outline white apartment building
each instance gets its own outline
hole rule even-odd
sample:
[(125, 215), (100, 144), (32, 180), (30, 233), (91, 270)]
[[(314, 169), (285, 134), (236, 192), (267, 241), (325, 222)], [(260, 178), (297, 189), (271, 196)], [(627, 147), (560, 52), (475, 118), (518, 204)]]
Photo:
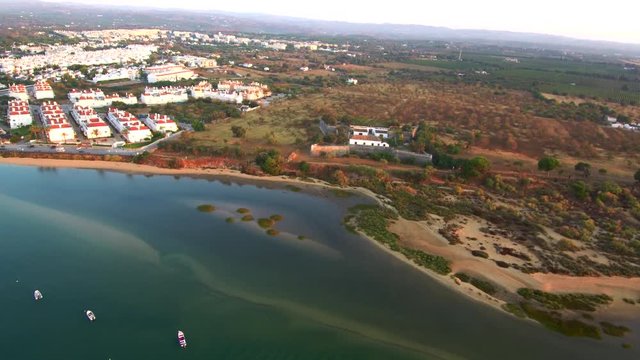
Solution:
[(93, 108), (79, 105), (74, 105), (71, 115), (75, 122), (79, 125), (82, 130), (84, 135), (89, 139), (111, 137), (111, 132), (110, 127), (101, 119)]
[(16, 129), (24, 126), (28, 126), (32, 124), (33, 120), (28, 102), (18, 99), (10, 100), (8, 103), (7, 119), (11, 129)]
[(28, 94), (26, 86), (22, 84), (12, 84), (14, 85), (10, 85), (8, 94), (10, 98), (11, 97), (25, 101), (29, 101), (29, 94)]
[(138, 69), (134, 68), (121, 68), (119, 69), (114, 69), (110, 70), (105, 74), (97, 74), (92, 80), (93, 83), (104, 82), (102, 81), (123, 80), (134, 80), (139, 78), (139, 73)]
[(148, 67), (144, 70), (147, 75), (147, 83), (153, 83), (161, 81), (177, 81), (185, 79), (191, 79), (196, 76), (194, 72), (180, 65), (170, 64)]
[(50, 142), (59, 143), (64, 143), (71, 140), (75, 140), (76, 136), (74, 131), (71, 125), (68, 121), (61, 107), (54, 101), (45, 101), (40, 107), (39, 112), (40, 118), (44, 126), (48, 138)]
[(35, 98), (39, 100), (44, 99), (52, 99), (56, 96), (55, 95), (51, 86), (47, 81), (36, 81), (36, 82), (33, 87), (33, 94)]
[(93, 89), (82, 90), (72, 89), (68, 94), (68, 98), (74, 105), (78, 105), (86, 107), (91, 107), (95, 108), (111, 106), (115, 102), (122, 102), (126, 104), (137, 104), (137, 98), (132, 94), (127, 94), (124, 96), (115, 93), (106, 95), (104, 93), (100, 88)]
[(160, 88), (154, 87), (146, 87), (144, 91), (140, 97), (140, 102), (144, 104), (151, 105), (158, 105), (162, 104), (180, 102), (184, 102), (188, 101), (187, 89), (183, 87), (174, 87), (169, 86)]
[(389, 147), (389, 144), (380, 140), (380, 139), (374, 136), (368, 135), (353, 135), (349, 140), (349, 145), (374, 146), (372, 147)]
[(143, 119), (144, 122), (152, 131), (161, 133), (176, 132), (178, 131), (178, 127), (174, 120), (172, 120), (169, 116), (153, 113), (147, 117)]
[(152, 134), (148, 127), (144, 124), (136, 117), (128, 112), (116, 109), (117, 108), (109, 108), (107, 115), (107, 119), (128, 142), (133, 143), (143, 142), (152, 138)]

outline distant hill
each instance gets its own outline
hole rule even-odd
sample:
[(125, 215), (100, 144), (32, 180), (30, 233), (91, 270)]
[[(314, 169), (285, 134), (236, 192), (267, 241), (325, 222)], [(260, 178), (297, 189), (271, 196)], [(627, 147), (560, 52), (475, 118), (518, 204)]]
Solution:
[(364, 36), (384, 39), (405, 40), (430, 40), (473, 41), (499, 45), (534, 45), (541, 48), (574, 50), (589, 49), (635, 56), (640, 56), (640, 45), (601, 41), (579, 40), (561, 36), (501, 31), (475, 30), (456, 30), (448, 28), (419, 25), (375, 24), (368, 24), (315, 20), (260, 14), (244, 14), (207, 11), (194, 11), (174, 9), (134, 8), (126, 8), (104, 5), (86, 5), (67, 3), (49, 3), (38, 1), (28, 1), (0, 0), (3, 11), (0, 15), (0, 27), (13, 26), (21, 26), (30, 27), (48, 25), (63, 26), (68, 25), (72, 29), (156, 27), (179, 30), (202, 31), (221, 31), (327, 37), (340, 36)]

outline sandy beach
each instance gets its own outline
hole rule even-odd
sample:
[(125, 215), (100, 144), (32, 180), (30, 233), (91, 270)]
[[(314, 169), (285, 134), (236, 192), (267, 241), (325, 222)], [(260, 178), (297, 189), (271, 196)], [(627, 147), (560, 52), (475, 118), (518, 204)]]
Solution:
[[(622, 303), (622, 298), (640, 299), (640, 278), (606, 277), (577, 277), (549, 274), (526, 274), (514, 269), (499, 268), (493, 261), (472, 256), (463, 246), (451, 246), (439, 233), (424, 222), (399, 219), (390, 226), (390, 230), (398, 235), (401, 243), (450, 260), (453, 273), (462, 272), (483, 277), (511, 293), (522, 287), (534, 288), (552, 292), (576, 292), (597, 294), (602, 293), (612, 296), (615, 300), (613, 306), (617, 313), (622, 312), (634, 317), (640, 317), (640, 307)], [(27, 166), (107, 170), (127, 173), (161, 175), (230, 177), (255, 181), (265, 181), (323, 187), (327, 189), (342, 189), (316, 179), (305, 180), (279, 176), (253, 176), (229, 169), (170, 169), (132, 163), (101, 161), (22, 158), (0, 158), (0, 164)], [(391, 250), (374, 240), (362, 234), (377, 246), (402, 261), (416, 268), (449, 288), (495, 308), (501, 308), (504, 302), (478, 290), (470, 284), (463, 283), (458, 286), (451, 275), (442, 276), (415, 264), (400, 253)], [(357, 192), (382, 204), (380, 196), (365, 188), (349, 188), (349, 190)], [(482, 234), (470, 234), (478, 236)]]

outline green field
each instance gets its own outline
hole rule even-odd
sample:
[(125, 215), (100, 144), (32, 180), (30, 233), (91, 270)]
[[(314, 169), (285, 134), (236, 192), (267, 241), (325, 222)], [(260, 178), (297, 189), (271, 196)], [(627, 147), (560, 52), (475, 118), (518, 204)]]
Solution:
[[(527, 90), (536, 89), (540, 91), (564, 95), (568, 95), (603, 99), (623, 103), (640, 103), (640, 75), (637, 70), (625, 70), (621, 63), (590, 62), (576, 59), (548, 58), (517, 56), (519, 63), (513, 63), (504, 61), (505, 56), (481, 54), (463, 54), (463, 61), (451, 60), (410, 60), (409, 63), (430, 68), (439, 68), (445, 71), (461, 72), (465, 74), (465, 79), (469, 81), (479, 81), (514, 89)], [(488, 71), (488, 75), (475, 74), (475, 71)]]

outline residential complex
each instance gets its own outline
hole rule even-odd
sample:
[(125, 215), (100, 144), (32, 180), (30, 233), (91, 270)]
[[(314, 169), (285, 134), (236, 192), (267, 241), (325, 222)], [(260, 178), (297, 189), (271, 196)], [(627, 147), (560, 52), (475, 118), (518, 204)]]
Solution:
[(81, 46), (61, 45), (48, 47), (44, 54), (38, 55), (31, 55), (18, 58), (12, 57), (0, 58), (0, 72), (7, 73), (18, 74), (33, 73), (34, 69), (39, 69), (51, 66), (58, 66), (62, 69), (72, 65), (90, 65), (113, 64), (131, 62), (140, 62), (146, 59), (154, 52), (158, 49), (156, 45), (129, 45), (123, 48), (119, 47), (102, 50), (88, 51), (84, 50)]
[(80, 90), (72, 89), (68, 94), (69, 100), (76, 105), (95, 108), (111, 106), (115, 102), (122, 102), (126, 104), (137, 104), (137, 98), (132, 94), (127, 94), (124, 96), (115, 93), (106, 95), (104, 93), (101, 89), (97, 88), (95, 89)]
[(243, 99), (243, 95), (235, 91), (226, 90), (215, 90), (210, 82), (203, 81), (198, 84), (189, 88), (190, 95), (194, 98), (208, 98), (221, 101), (228, 102), (242, 103)]
[(227, 81), (220, 81), (217, 87), (219, 91), (223, 91), (230, 92), (234, 91), (240, 93), (244, 100), (254, 101), (271, 95), (271, 91), (269, 90), (268, 86), (257, 82), (253, 82), (249, 84), (245, 84), (241, 81), (225, 80)]
[(40, 118), (44, 126), (48, 138), (50, 142), (54, 142), (63, 143), (75, 139), (75, 133), (71, 125), (68, 121), (61, 107), (54, 101), (46, 101), (40, 106), (39, 111)]
[(146, 87), (140, 98), (140, 102), (144, 104), (151, 105), (156, 105), (170, 103), (180, 102), (184, 102), (188, 101), (187, 89), (183, 87), (177, 87), (168, 86), (164, 87)]
[(33, 92), (34, 98), (39, 100), (44, 99), (53, 99), (55, 96), (52, 88), (50, 84), (46, 81), (36, 81), (35, 85), (33, 87)]
[(10, 85), (8, 94), (10, 98), (11, 97), (25, 101), (29, 101), (29, 94), (28, 94), (26, 86), (22, 84), (12, 84), (14, 85)]
[(174, 132), (178, 132), (178, 127), (174, 120), (173, 120), (168, 116), (155, 113), (147, 115), (149, 116), (143, 119), (144, 123), (153, 131), (163, 133)]
[(129, 142), (134, 143), (142, 142), (152, 138), (152, 134), (148, 127), (144, 124), (136, 117), (128, 112), (116, 109), (117, 108), (109, 108), (107, 115), (107, 119), (124, 138)]
[(20, 99), (16, 99), (14, 100), (10, 100), (8, 103), (7, 119), (11, 129), (16, 129), (25, 126), (31, 125), (33, 120), (28, 102)]
[(144, 70), (147, 76), (147, 83), (153, 83), (161, 81), (177, 81), (187, 79), (191, 79), (196, 76), (194, 72), (180, 65), (170, 64), (148, 67)]
[(111, 137), (111, 132), (110, 127), (101, 119), (93, 108), (79, 105), (74, 105), (71, 115), (75, 122), (79, 125), (82, 130), (84, 135), (89, 139)]

